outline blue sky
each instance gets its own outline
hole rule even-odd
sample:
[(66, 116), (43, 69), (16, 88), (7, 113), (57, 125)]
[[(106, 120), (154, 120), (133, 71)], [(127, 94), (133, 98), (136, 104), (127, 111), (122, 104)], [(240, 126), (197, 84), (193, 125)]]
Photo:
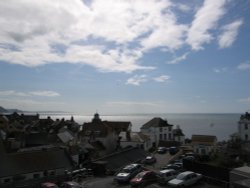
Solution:
[(67, 111), (83, 114), (93, 114), (96, 110), (102, 114), (139, 113), (212, 113), (244, 112), (250, 109), (250, 47), (250, 2), (246, 0), (189, 0), (92, 0), (58, 0), (52, 1), (12, 0), (14, 1), (0, 1), (0, 105), (6, 108), (18, 108), (23, 110), (40, 111), (44, 110)]

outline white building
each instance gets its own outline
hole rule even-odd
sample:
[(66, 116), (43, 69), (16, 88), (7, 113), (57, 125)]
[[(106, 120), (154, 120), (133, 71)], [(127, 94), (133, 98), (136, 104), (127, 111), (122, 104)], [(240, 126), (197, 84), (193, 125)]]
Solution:
[(179, 126), (177, 126), (177, 128), (173, 130), (174, 140), (174, 141), (178, 142), (182, 144), (185, 144), (185, 136)]
[(194, 153), (195, 153), (202, 156), (206, 155), (210, 155), (208, 156), (215, 154), (217, 151), (217, 137), (212, 135), (192, 135), (192, 137), (191, 142), (193, 147)]
[(153, 146), (158, 146), (160, 140), (161, 141), (172, 141), (174, 140), (173, 131), (173, 125), (168, 124), (167, 120), (163, 120), (162, 118), (156, 117), (144, 124), (141, 128), (141, 132), (146, 135), (149, 135), (152, 143), (153, 143)]
[(128, 147), (129, 146), (136, 147), (146, 150), (144, 151), (148, 151), (152, 146), (152, 143), (150, 138), (149, 136), (144, 134), (140, 132), (131, 132), (129, 137), (125, 134), (122, 131), (119, 136), (120, 136), (120, 144), (122, 148)]
[(247, 111), (244, 115), (241, 115), (240, 121), (238, 123), (238, 129), (239, 135), (242, 141), (250, 141), (250, 115)]

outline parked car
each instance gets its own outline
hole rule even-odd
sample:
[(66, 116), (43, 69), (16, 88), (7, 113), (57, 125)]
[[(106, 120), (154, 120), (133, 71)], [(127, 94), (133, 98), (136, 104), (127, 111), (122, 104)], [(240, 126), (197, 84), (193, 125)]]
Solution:
[(131, 164), (129, 165), (128, 165), (122, 169), (122, 170), (118, 172), (116, 176), (114, 177), (114, 181), (118, 183), (127, 183), (135, 176), (140, 172), (142, 171), (142, 166), (139, 164)]
[(73, 181), (69, 181), (67, 182), (63, 182), (61, 188), (84, 188), (78, 183)]
[(54, 183), (50, 182), (46, 182), (41, 184), (41, 188), (60, 188)]
[(147, 156), (142, 162), (145, 164), (152, 164), (156, 162), (156, 158), (153, 156)]
[(169, 149), (169, 153), (172, 155), (174, 155), (180, 150), (176, 147), (170, 147)]
[(197, 159), (193, 156), (185, 156), (183, 159), (183, 160), (194, 161)]
[(168, 184), (169, 186), (176, 187), (184, 187), (192, 185), (198, 182), (202, 177), (202, 175), (191, 171), (186, 171), (181, 173), (180, 173), (176, 178), (169, 181)]
[(172, 165), (176, 165), (181, 167), (182, 169), (183, 167), (183, 163), (181, 162), (176, 162)]
[(157, 152), (157, 153), (162, 154), (166, 153), (168, 149), (165, 147), (158, 147)]
[(178, 172), (176, 170), (172, 169), (165, 169), (167, 170), (163, 170), (159, 172), (157, 176), (157, 180), (159, 184), (166, 184), (169, 180), (173, 179), (177, 176)]
[(131, 186), (138, 186), (142, 187), (149, 184), (153, 183), (157, 181), (157, 177), (155, 172), (151, 171), (143, 171), (138, 174), (131, 180), (130, 181)]
[(170, 164), (168, 165), (167, 165), (161, 168), (161, 169), (165, 170), (163, 169), (173, 169), (177, 171), (183, 170), (181, 169), (183, 168), (179, 165), (174, 164)]

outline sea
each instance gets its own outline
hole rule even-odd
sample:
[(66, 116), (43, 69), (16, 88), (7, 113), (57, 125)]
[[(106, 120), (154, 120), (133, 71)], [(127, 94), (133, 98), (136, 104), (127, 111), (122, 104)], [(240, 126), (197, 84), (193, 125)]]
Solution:
[[(178, 125), (182, 129), (184, 134), (186, 138), (191, 138), (191, 136), (195, 134), (208, 135), (215, 135), (219, 141), (225, 141), (230, 139), (230, 135), (238, 131), (238, 122), (240, 118), (241, 114), (136, 114), (114, 115), (101, 115), (100, 113), (100, 117), (104, 122), (104, 120), (111, 121), (130, 121), (132, 124), (132, 131), (136, 132), (140, 131), (141, 126), (155, 117), (160, 117), (163, 119), (168, 121), (168, 123), (174, 125), (175, 129)], [(49, 115), (53, 120), (65, 118), (63, 119), (68, 120), (73, 116), (75, 121), (81, 125), (86, 122), (91, 122), (93, 118), (93, 115), (85, 115), (62, 113), (57, 114), (40, 114), (40, 118), (45, 118)]]

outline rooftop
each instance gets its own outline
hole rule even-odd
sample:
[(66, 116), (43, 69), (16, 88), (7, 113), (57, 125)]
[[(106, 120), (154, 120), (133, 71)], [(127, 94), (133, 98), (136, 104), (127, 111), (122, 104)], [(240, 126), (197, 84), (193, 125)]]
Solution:
[(168, 124), (167, 120), (163, 120), (163, 119), (159, 117), (156, 117), (152, 119), (146, 123), (140, 128), (143, 129), (147, 129), (151, 127), (165, 127), (174, 126), (169, 124)]

